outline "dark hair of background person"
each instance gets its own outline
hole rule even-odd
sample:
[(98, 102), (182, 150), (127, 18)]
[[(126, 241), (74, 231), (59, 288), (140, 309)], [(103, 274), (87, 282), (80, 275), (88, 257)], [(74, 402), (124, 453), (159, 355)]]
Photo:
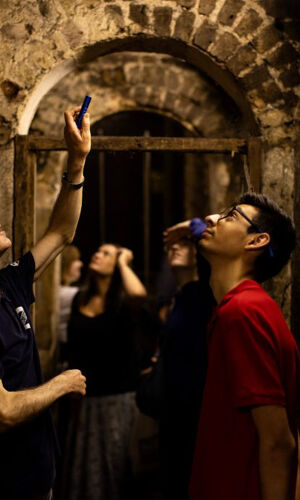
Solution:
[[(120, 308), (124, 295), (121, 277), (119, 269), (116, 260), (116, 265), (113, 273), (111, 281), (105, 300), (105, 311), (112, 311), (116, 312)], [(89, 302), (92, 297), (98, 295), (97, 280), (97, 274), (92, 270), (88, 269), (78, 299), (79, 307), (85, 305)], [(119, 249), (122, 247), (119, 244), (106, 242), (98, 246), (107, 245), (111, 245)]]
[[(296, 237), (295, 228), (292, 219), (280, 208), (278, 204), (263, 194), (253, 193), (249, 192), (242, 195), (236, 204), (244, 204), (253, 206), (257, 208), (260, 212), (253, 218), (253, 222), (258, 226), (261, 231), (269, 234), (271, 239), (270, 243), (275, 255), (271, 257), (268, 248), (257, 258), (255, 265), (255, 278), (258, 282), (262, 282), (278, 274), (288, 261), (296, 243)], [(254, 226), (250, 226), (248, 230), (249, 233), (257, 231)]]

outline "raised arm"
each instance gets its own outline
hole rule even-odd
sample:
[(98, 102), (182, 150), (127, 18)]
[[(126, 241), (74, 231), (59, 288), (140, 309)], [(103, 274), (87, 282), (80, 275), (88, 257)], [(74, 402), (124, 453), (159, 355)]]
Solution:
[(44, 270), (63, 249), (66, 244), (71, 242), (74, 236), (79, 218), (82, 204), (82, 188), (74, 186), (83, 182), (83, 171), (86, 159), (91, 147), (91, 141), (89, 115), (85, 114), (82, 121), (82, 126), (80, 130), (78, 129), (74, 119), (81, 107), (77, 107), (70, 111), (65, 112), (65, 128), (64, 133), (68, 151), (67, 173), (54, 207), (48, 228), (45, 234), (31, 250), (35, 261), (36, 268), (35, 279), (37, 279)]
[(85, 395), (86, 389), (86, 380), (79, 370), (67, 370), (44, 384), (34, 388), (12, 392), (6, 390), (0, 379), (0, 432), (6, 431), (34, 417), (47, 408), (59, 398), (69, 393), (76, 393), (81, 395)]
[(118, 265), (120, 272), (123, 284), (124, 289), (128, 296), (146, 296), (147, 292), (144, 286), (138, 277), (134, 272), (130, 266), (133, 259), (133, 255), (132, 251), (126, 248), (121, 248), (119, 252), (118, 261)]
[(193, 235), (192, 231), (190, 227), (191, 220), (186, 220), (169, 227), (164, 231), (163, 236), (164, 243), (167, 244), (171, 245), (181, 239), (187, 237), (192, 237)]
[(271, 406), (262, 406), (251, 409), (251, 412), (258, 435), (259, 443), (259, 467), (262, 497), (261, 495), (262, 500), (285, 500), (294, 498), (293, 487), (294, 489), (293, 464), (296, 452), (296, 443), (289, 426), (285, 407)]

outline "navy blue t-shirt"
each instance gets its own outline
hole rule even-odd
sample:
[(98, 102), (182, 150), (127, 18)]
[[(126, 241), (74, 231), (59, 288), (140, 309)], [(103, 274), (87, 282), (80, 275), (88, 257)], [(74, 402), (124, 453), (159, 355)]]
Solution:
[[(0, 377), (6, 390), (15, 391), (36, 387), (43, 382), (38, 352), (30, 317), (29, 308), (34, 301), (34, 297), (32, 287), (35, 269), (35, 263), (30, 251), (18, 261), (0, 270)], [(6, 499), (26, 499), (46, 492), (50, 489), (55, 477), (55, 461), (56, 439), (49, 409), (31, 420), (0, 434), (0, 496)]]
[(164, 405), (160, 418), (160, 435), (161, 465), (163, 473), (163, 486), (167, 498), (184, 500), (188, 498), (188, 487), (192, 464), (194, 448), (203, 390), (205, 382), (207, 363), (206, 327), (211, 316), (215, 301), (211, 290), (206, 281), (194, 281), (187, 284), (176, 294), (174, 306), (164, 326), (165, 340), (161, 353), (165, 388)]

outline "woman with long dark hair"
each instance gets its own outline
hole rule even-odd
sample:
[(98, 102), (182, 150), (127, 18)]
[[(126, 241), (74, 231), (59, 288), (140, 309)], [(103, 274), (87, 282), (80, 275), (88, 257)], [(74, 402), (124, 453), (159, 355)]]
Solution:
[(133, 256), (131, 250), (107, 243), (100, 246), (90, 260), (86, 280), (81, 290), (74, 299), (68, 331), (70, 367), (76, 366), (82, 370), (87, 379), (87, 397), (76, 402), (77, 408), (73, 412), (69, 429), (67, 461), (68, 469), (64, 499), (81, 500), (118, 500), (127, 498), (126, 482), (129, 476), (129, 461), (128, 450), (130, 434), (136, 411), (134, 397), (137, 375), (136, 355), (133, 334), (134, 330), (130, 300), (147, 295), (145, 288), (130, 266)]

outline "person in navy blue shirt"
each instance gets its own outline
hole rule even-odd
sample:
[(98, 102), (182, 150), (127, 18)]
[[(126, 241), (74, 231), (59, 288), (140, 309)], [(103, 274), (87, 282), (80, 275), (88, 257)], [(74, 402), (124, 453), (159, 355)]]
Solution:
[(166, 246), (168, 262), (176, 281), (177, 289), (169, 314), (163, 325), (161, 346), (159, 358), (151, 358), (154, 364), (142, 372), (137, 393), (137, 404), (142, 412), (159, 420), (160, 473), (162, 493), (165, 500), (187, 500), (197, 427), (205, 379), (207, 362), (207, 351), (205, 331), (215, 302), (208, 281), (209, 266), (197, 253), (196, 245), (190, 234), (186, 237), (181, 235)]
[[(34, 282), (54, 259), (73, 238), (81, 210), (82, 198), (83, 172), (86, 157), (90, 150), (91, 142), (89, 116), (85, 115), (80, 129), (76, 126), (75, 119), (81, 107), (76, 108), (65, 113), (65, 139), (68, 150), (67, 172), (63, 176), (62, 188), (55, 204), (49, 226), (45, 234), (28, 253), (15, 262), (0, 271), (0, 456), (0, 497), (4, 500), (39, 500), (51, 498), (51, 489), (55, 476), (55, 466), (56, 438), (48, 407), (63, 395), (70, 393), (85, 394), (86, 388), (85, 378), (78, 369), (65, 371), (44, 384), (29, 309), (34, 300), (32, 286)], [(0, 255), (4, 254), (11, 246), (11, 241), (0, 225)]]

